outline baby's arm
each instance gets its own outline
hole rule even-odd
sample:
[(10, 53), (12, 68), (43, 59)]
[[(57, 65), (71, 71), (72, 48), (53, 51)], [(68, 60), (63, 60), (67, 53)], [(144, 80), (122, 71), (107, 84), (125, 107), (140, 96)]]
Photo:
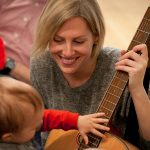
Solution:
[(40, 130), (45, 131), (49, 131), (52, 129), (60, 129), (67, 130), (74, 129), (78, 129), (86, 144), (88, 143), (88, 138), (87, 133), (91, 132), (92, 133), (98, 136), (105, 138), (105, 135), (100, 132), (100, 130), (107, 131), (111, 130), (103, 124), (108, 122), (108, 119), (105, 118), (105, 114), (103, 113), (98, 113), (87, 115), (79, 116), (79, 114), (77, 113), (73, 113), (68, 111), (60, 110), (48, 110), (48, 109), (44, 111), (43, 122), (42, 129)]
[(53, 129), (62, 129), (64, 130), (77, 129), (77, 125), (79, 114), (77, 113), (73, 113), (68, 111), (60, 110), (53, 110), (45, 109), (44, 111), (43, 122), (41, 130), (44, 131), (49, 131)]

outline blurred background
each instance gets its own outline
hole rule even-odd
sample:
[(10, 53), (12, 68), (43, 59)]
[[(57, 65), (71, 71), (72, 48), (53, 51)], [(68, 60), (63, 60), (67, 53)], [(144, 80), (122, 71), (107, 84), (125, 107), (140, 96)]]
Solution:
[(106, 27), (106, 31), (105, 46), (109, 46), (123, 49), (127, 49), (143, 17), (148, 7), (149, 5), (150, 7), (150, 0), (98, 0), (99, 3), (102, 10), (103, 15), (105, 20)]
[[(104, 46), (116, 47), (117, 48), (124, 49), (126, 50), (131, 42), (134, 35), (137, 30), (139, 25), (142, 20), (145, 13), (148, 7), (150, 7), (150, 0), (98, 0), (99, 3), (102, 10), (103, 15), (105, 20), (106, 30), (106, 34)], [(150, 96), (150, 87), (149, 89), (149, 98)]]

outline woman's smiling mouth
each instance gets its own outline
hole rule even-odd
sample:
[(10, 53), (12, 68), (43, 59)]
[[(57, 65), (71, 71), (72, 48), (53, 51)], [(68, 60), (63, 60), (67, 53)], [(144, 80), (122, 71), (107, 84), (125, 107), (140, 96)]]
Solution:
[(61, 56), (60, 55), (61, 62), (65, 65), (73, 65), (79, 57), (71, 58), (65, 58)]

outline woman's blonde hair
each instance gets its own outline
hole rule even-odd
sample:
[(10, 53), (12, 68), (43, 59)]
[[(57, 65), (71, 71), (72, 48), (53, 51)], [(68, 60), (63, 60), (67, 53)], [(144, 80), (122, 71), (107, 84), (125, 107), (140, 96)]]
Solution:
[(54, 36), (59, 29), (64, 23), (66, 21), (71, 18), (76, 17), (83, 17), (86, 21), (90, 29), (93, 34), (94, 35), (98, 37), (97, 43), (93, 45), (93, 51), (92, 55), (98, 55), (104, 41), (105, 31), (104, 23), (102, 14), (98, 3), (97, 0), (48, 0), (39, 19), (39, 21), (37, 27), (35, 40), (32, 57), (33, 56), (40, 56), (46, 49), (49, 44), (52, 40)]
[(20, 81), (18, 81), (9, 77), (0, 77), (0, 139), (3, 134), (11, 132), (12, 133), (21, 130), (24, 125), (24, 119), (25, 121), (24, 115), (25, 113), (23, 108), (24, 104), (27, 104), (33, 106), (34, 110), (35, 113), (40, 110), (44, 108), (41, 96), (38, 93), (34, 88)]

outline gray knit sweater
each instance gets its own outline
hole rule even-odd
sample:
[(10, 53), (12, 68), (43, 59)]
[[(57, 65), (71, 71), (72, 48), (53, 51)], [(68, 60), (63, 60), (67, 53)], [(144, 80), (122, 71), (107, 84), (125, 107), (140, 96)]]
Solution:
[[(46, 108), (54, 109), (58, 109), (69, 110), (73, 112), (77, 112), (81, 114), (82, 115), (96, 112), (96, 111), (107, 88), (108, 87), (115, 72), (114, 65), (116, 61), (117, 61), (120, 54), (119, 50), (118, 49), (108, 48), (108, 47), (101, 50), (97, 60), (97, 64), (95, 70), (89, 80), (84, 84), (79, 87), (73, 88), (71, 88), (66, 80), (63, 75), (61, 71), (55, 62), (52, 58), (49, 51), (45, 51), (40, 57), (31, 59), (31, 80), (33, 84), (34, 87), (38, 90), (42, 97)], [(128, 95), (127, 91), (122, 97), (120, 101), (124, 105), (120, 105), (121, 111), (123, 110), (123, 116), (125, 117), (126, 112), (127, 104), (125, 107), (126, 102), (125, 97), (124, 95)], [(142, 141), (142, 145), (146, 146), (148, 150), (150, 147), (150, 142), (143, 143), (146, 141)], [(119, 111), (115, 114), (121, 114)], [(125, 121), (123, 127), (125, 130)], [(113, 118), (117, 118), (119, 117), (115, 117)]]
[(116, 61), (118, 57), (118, 51), (108, 48), (104, 50), (101, 50), (101, 52), (98, 58), (96, 68), (91, 77), (87, 82), (79, 87), (75, 88), (71, 88), (68, 84), (59, 68), (56, 63), (55, 63), (51, 57), (49, 52), (48, 51), (38, 59), (32, 59), (31, 64), (31, 80), (35, 88), (39, 91), (43, 98), (46, 107), (48, 108), (63, 109), (68, 110), (82, 114), (87, 114), (95, 112), (105, 92), (107, 87), (111, 80), (115, 70), (114, 69), (114, 64)]

